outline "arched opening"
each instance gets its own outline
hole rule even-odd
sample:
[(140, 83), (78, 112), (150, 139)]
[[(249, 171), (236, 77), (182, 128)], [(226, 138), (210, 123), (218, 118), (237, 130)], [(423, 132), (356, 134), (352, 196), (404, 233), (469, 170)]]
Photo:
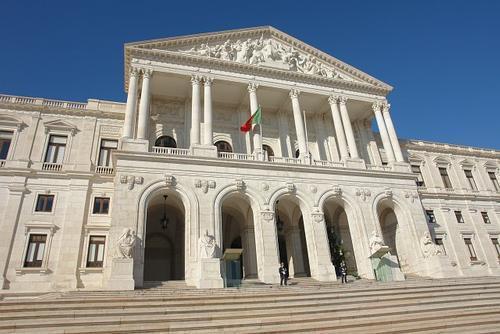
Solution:
[(299, 158), (300, 156), (300, 151), (298, 148), (295, 152), (295, 158)]
[(399, 239), (400, 233), (397, 218), (393, 209), (388, 207), (386, 207), (380, 210), (379, 218), (382, 235), (385, 244), (390, 247), (390, 253), (398, 258), (399, 262), (398, 249)]
[(239, 271), (234, 272), (237, 277), (231, 277), (234, 279), (250, 279), (257, 278), (257, 264), (254, 226), (253, 211), (248, 199), (243, 194), (235, 193), (227, 197), (222, 203), (221, 211), (222, 223), (222, 253), (224, 254), (225, 250), (229, 248), (234, 249), (241, 249), (242, 251), (239, 261)]
[(181, 280), (185, 280), (185, 268), (184, 257), (185, 247), (184, 243), (185, 229), (185, 210), (180, 198), (176, 193), (170, 191), (157, 194), (148, 202), (145, 238), (144, 265), (144, 281), (158, 281)]
[(217, 147), (217, 151), (219, 152), (232, 153), (233, 151), (232, 146), (226, 141), (221, 141), (223, 140), (215, 142), (215, 146)]
[(283, 262), (288, 269), (290, 277), (311, 277), (310, 271), (306, 240), (305, 235), (303, 218), (302, 213), (296, 198), (286, 195), (277, 200), (275, 204), (277, 230), (280, 256), (280, 262)]
[(263, 150), (265, 153), (267, 159), (269, 160), (269, 158), (274, 157), (275, 154), (274, 153), (273, 149), (268, 145), (263, 145)]
[(154, 146), (161, 147), (177, 148), (177, 145), (175, 139), (170, 136), (160, 136), (160, 137), (156, 139), (155, 144)]
[(358, 274), (358, 270), (349, 223), (348, 217), (343, 204), (333, 199), (325, 201), (324, 208), (325, 220), (332, 262), (337, 270), (337, 275), (340, 276), (340, 266), (343, 260), (346, 265), (348, 274)]

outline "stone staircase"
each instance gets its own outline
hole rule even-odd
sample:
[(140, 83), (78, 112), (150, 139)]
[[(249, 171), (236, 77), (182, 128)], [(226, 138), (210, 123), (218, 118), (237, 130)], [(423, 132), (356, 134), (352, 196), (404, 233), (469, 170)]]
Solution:
[(307, 278), (292, 279), (289, 287), (270, 285), (249, 284), (242, 288), (203, 290), (189, 288), (182, 282), (150, 282), (145, 289), (124, 292), (102, 291), (81, 291), (40, 295), (4, 295), (0, 305), (0, 333), (228, 333), (332, 333), (336, 332), (357, 333), (500, 333), (500, 278), (485, 277), (437, 280), (413, 278), (403, 282), (382, 283), (362, 280), (342, 285), (338, 283), (319, 283)]

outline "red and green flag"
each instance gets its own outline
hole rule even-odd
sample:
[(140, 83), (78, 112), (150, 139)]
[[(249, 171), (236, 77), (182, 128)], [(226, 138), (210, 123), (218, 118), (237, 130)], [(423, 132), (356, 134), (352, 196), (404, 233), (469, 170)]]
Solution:
[(253, 125), (261, 124), (262, 120), (262, 118), (261, 107), (259, 106), (257, 110), (252, 115), (240, 128), (241, 131), (243, 132), (247, 132), (253, 129)]

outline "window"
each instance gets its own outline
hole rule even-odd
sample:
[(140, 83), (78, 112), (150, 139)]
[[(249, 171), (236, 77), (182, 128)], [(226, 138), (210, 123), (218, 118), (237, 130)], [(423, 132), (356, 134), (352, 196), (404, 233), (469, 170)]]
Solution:
[(98, 161), (98, 166), (110, 166), (111, 162), (111, 155), (113, 151), (117, 149), (119, 143), (115, 140), (102, 139), (100, 149)]
[(427, 219), (428, 223), (436, 223), (436, 220), (433, 210), (426, 210), (425, 213), (426, 211)]
[(267, 157), (267, 158), (274, 157), (274, 152), (270, 146), (268, 145), (263, 145), (263, 151), (266, 153)]
[(228, 142), (224, 141), (219, 141), (215, 143), (216, 148), (217, 146), (217, 151), (220, 152), (232, 153), (233, 151), (231, 146)]
[(464, 170), (465, 175), (468, 181), (470, 187), (473, 191), (477, 191), (478, 189), (472, 174), (472, 171), (470, 170)]
[(461, 212), (462, 211), (454, 211), (456, 218), (458, 223), (465, 223), (463, 216)]
[(161, 136), (155, 141), (155, 145), (153, 146), (162, 147), (177, 148), (177, 145), (175, 139), (169, 136)]
[(90, 236), (89, 243), (87, 262), (86, 266), (89, 267), (99, 268), (103, 267), (104, 252), (105, 240), (106, 236)]
[(13, 134), (13, 132), (7, 131), (0, 131), (0, 160), (6, 160), (7, 158)]
[(93, 214), (108, 214), (109, 210), (109, 204), (110, 198), (106, 197), (95, 197), (94, 199)]
[(481, 215), (485, 224), (491, 224), (491, 222), (487, 213), (488, 212), (481, 212)]
[(28, 248), (26, 253), (26, 257), (24, 263), (24, 267), (42, 267), (42, 265), (47, 236), (44, 234), (31, 234), (29, 238)]
[(492, 243), (497, 253), (497, 255), (500, 261), (500, 245), (498, 239), (499, 238), (491, 238)]
[(52, 210), (54, 199), (54, 195), (45, 195), (39, 194), (37, 198), (37, 200), (35, 210), (37, 212), (52, 212)]
[(418, 165), (411, 165), (411, 169), (413, 173), (417, 175), (417, 179), (416, 183), (418, 187), (424, 187), (425, 185), (421, 171), (420, 166)]
[(495, 172), (488, 172), (489, 177), (494, 187), (495, 191), (499, 192), (500, 190), (500, 186), (495, 174)]
[(443, 242), (443, 238), (439, 237), (436, 237), (435, 239), (435, 243), (441, 250), (443, 255), (446, 255), (446, 252), (445, 247)]
[(476, 261), (477, 259), (477, 258), (474, 247), (472, 243), (472, 239), (470, 238), (464, 238), (464, 242), (468, 250), (470, 256), (470, 260), (472, 261)]
[(65, 152), (66, 147), (67, 137), (63, 136), (51, 135), (49, 138), (49, 143), (48, 145), (44, 162), (62, 164)]
[(299, 158), (300, 156), (300, 152), (298, 148), (295, 152), (295, 158)]
[(441, 167), (440, 166), (439, 170), (443, 183), (444, 187), (448, 189), (451, 189), (452, 187), (452, 185), (446, 169), (447, 168)]

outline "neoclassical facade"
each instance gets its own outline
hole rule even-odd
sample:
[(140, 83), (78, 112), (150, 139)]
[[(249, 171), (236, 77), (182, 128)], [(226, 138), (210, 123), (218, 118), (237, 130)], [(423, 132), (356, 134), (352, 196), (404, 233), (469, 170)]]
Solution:
[[(185, 280), (188, 285), (204, 288), (220, 288), (227, 285), (229, 256), (241, 253), (235, 273), (240, 279), (279, 284), (278, 263), (284, 262), (292, 277), (308, 276), (317, 281), (336, 281), (339, 263), (344, 261), (350, 274), (369, 279), (400, 280), (407, 276), (444, 277), (500, 275), (500, 193), (499, 180), (500, 151), (408, 140), (398, 140), (387, 97), (392, 87), (270, 26), (125, 44), (125, 89), (128, 94), (126, 103), (96, 100), (80, 103), (0, 94), (0, 287), (15, 291), (42, 291), (84, 289), (132, 289), (153, 281)], [(242, 124), (260, 107), (263, 121), (250, 132), (239, 131)], [(374, 122), (379, 131), (371, 131)]]

